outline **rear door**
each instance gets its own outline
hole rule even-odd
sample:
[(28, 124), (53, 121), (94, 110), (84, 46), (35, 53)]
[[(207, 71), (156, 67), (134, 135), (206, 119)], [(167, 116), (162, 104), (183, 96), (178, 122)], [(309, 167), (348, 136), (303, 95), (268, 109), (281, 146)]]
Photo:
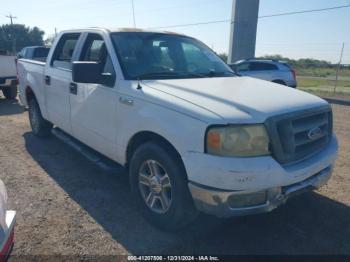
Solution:
[(68, 133), (72, 133), (70, 118), (70, 84), (72, 81), (72, 71), (71, 73), (73, 55), (75, 55), (79, 38), (81, 34), (77, 33), (67, 33), (62, 35), (55, 49), (50, 62), (46, 65), (46, 69), (44, 79), (46, 90), (46, 106), (49, 120), (56, 125)]
[[(70, 97), (72, 129), (74, 136), (78, 139), (101, 153), (113, 159), (113, 156), (117, 130), (116, 115), (118, 96), (115, 86), (115, 81), (108, 86), (101, 84), (71, 83)], [(101, 64), (101, 74), (111, 74), (115, 77), (116, 73), (111, 60), (110, 51), (107, 47), (105, 41), (101, 35), (94, 33), (90, 33), (85, 36), (86, 38), (83, 45), (82, 50), (77, 60), (84, 61), (97, 62)]]

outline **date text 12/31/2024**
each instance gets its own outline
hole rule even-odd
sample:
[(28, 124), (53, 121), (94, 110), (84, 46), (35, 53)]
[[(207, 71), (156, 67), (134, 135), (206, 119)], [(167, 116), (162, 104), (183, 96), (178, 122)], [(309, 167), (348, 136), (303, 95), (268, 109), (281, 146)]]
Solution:
[(218, 261), (220, 260), (219, 257), (215, 256), (208, 256), (204, 255), (206, 256), (128, 256), (128, 261)]

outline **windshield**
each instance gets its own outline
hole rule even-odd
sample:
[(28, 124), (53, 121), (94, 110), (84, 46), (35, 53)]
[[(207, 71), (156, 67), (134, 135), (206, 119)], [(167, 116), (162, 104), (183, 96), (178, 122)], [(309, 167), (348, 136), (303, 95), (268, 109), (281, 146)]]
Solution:
[(111, 36), (113, 42), (126, 80), (161, 79), (195, 78), (212, 77), (229, 77), (235, 75), (229, 67), (210, 49), (200, 42), (192, 38), (173, 34), (133, 32), (120, 32), (116, 33), (112, 33)]

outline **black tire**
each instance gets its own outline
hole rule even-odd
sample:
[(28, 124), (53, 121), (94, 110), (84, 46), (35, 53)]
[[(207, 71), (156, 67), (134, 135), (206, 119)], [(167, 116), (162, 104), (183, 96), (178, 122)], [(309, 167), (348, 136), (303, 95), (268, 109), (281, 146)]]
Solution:
[(49, 122), (43, 118), (41, 113), (40, 108), (36, 100), (37, 99), (31, 99), (29, 102), (29, 107), (28, 111), (30, 124), (34, 135), (41, 137), (45, 137), (49, 135), (50, 135), (52, 127), (53, 127), (52, 123)]
[(15, 99), (17, 96), (17, 85), (14, 85), (10, 87), (5, 87), (2, 89), (3, 95), (6, 97), (4, 98), (11, 99)]
[[(197, 217), (198, 213), (194, 206), (193, 200), (188, 188), (188, 183), (186, 173), (181, 160), (171, 147), (158, 144), (152, 142), (148, 142), (140, 146), (134, 153), (131, 159), (129, 171), (130, 173), (130, 181), (132, 192), (135, 197), (138, 206), (146, 220), (152, 225), (167, 231), (174, 231), (185, 227)], [(171, 203), (165, 213), (158, 213), (152, 210), (146, 203), (142, 194), (139, 182), (139, 173), (144, 163), (149, 160), (155, 161), (162, 166), (170, 178), (171, 190)]]
[(273, 80), (275, 81), (271, 81), (277, 84), (283, 85), (286, 86), (286, 83), (284, 81), (280, 80)]

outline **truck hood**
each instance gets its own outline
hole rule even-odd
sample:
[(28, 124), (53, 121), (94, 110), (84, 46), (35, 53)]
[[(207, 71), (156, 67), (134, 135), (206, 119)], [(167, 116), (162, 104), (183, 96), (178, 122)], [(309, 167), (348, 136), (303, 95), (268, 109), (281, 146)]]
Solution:
[[(200, 111), (204, 109), (210, 112), (214, 116), (221, 119), (221, 122), (232, 123), (262, 123), (270, 116), (322, 106), (326, 106), (328, 103), (320, 98), (302, 91), (270, 82), (247, 77), (225, 77), (223, 78), (178, 79), (174, 80), (159, 80), (143, 81), (144, 84), (153, 89), (171, 96), (174, 101), (180, 99), (188, 103), (192, 104), (192, 114)], [(205, 121), (211, 121), (208, 119), (202, 119)]]

